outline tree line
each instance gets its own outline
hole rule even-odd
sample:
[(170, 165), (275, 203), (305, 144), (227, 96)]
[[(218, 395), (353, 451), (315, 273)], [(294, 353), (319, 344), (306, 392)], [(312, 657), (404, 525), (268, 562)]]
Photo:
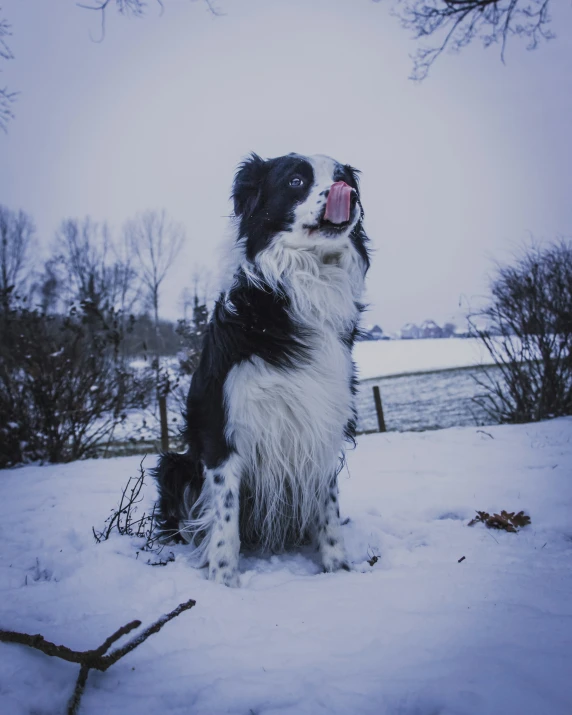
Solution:
[[(33, 219), (26, 213), (0, 206), (0, 468), (32, 460), (58, 462), (98, 455), (101, 445), (110, 443), (118, 426), (127, 419), (130, 411), (140, 412), (166, 398), (181, 403), (189, 377), (197, 366), (208, 315), (206, 288), (197, 275), (182, 294), (180, 304), (184, 316), (175, 325), (161, 318), (161, 288), (184, 242), (184, 229), (163, 212), (144, 212), (126, 223), (123, 231), (114, 238), (106, 225), (88, 219), (67, 219), (61, 223), (47, 259), (40, 264), (33, 260), (36, 236)], [(482, 340), (499, 370), (477, 378), (482, 389), (475, 399), (494, 422), (509, 423), (533, 421), (572, 414), (572, 241), (564, 238), (549, 244), (531, 244), (508, 265), (498, 265), (486, 306), (470, 318), (471, 334)], [(165, 354), (178, 354), (178, 358), (166, 365)], [(134, 366), (133, 356), (142, 357), (144, 367)]]
[[(66, 219), (60, 224), (45, 261), (36, 261), (37, 237), (33, 219), (28, 213), (0, 206), (0, 467), (32, 460), (61, 462), (94, 455), (101, 444), (109, 440), (131, 410), (141, 410), (175, 388), (180, 377), (194, 372), (208, 315), (206, 294), (199, 296), (199, 288), (206, 289), (196, 276), (180, 297), (183, 316), (176, 324), (161, 318), (161, 290), (186, 237), (183, 226), (171, 220), (164, 211), (145, 211), (129, 221), (115, 237), (107, 225), (89, 219)], [(166, 368), (163, 357), (181, 352), (175, 368)], [(144, 357), (144, 368), (133, 366), (133, 356)]]

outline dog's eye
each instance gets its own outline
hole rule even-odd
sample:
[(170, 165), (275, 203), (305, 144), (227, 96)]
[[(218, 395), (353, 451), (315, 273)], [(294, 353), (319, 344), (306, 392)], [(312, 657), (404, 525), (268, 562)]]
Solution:
[(304, 182), (302, 178), (298, 176), (295, 176), (291, 178), (289, 182), (289, 186), (293, 187), (298, 188), (304, 185)]

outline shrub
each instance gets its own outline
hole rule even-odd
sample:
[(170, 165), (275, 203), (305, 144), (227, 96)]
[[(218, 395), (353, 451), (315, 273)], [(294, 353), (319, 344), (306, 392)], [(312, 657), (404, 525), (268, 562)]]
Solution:
[(97, 448), (110, 439), (117, 425), (125, 419), (127, 409), (144, 407), (145, 394), (136, 376), (128, 367), (120, 351), (125, 332), (120, 313), (111, 309), (103, 313), (87, 300), (72, 308), (67, 316), (49, 315), (15, 297), (5, 303), (5, 307), (0, 313), (0, 331), (2, 335), (0, 346), (0, 468), (28, 461), (64, 462), (96, 455)]
[(521, 423), (572, 414), (572, 241), (562, 240), (546, 247), (534, 245), (520, 255), (514, 266), (500, 266), (492, 283), (492, 301), (477, 316), (487, 324), (487, 329), (477, 329), (472, 319), (473, 333), (483, 341), (499, 371), (478, 382), (486, 390), (483, 396), (475, 399), (495, 421), (503, 423)]

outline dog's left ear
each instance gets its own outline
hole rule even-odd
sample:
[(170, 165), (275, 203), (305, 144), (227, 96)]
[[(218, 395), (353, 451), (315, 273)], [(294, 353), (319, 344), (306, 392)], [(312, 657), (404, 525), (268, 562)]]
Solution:
[(254, 212), (260, 200), (263, 180), (265, 175), (266, 163), (262, 158), (254, 153), (252, 153), (249, 158), (240, 165), (235, 176), (233, 185), (232, 196), (234, 207), (234, 212), (237, 217), (242, 217), (249, 218)]
[(346, 171), (350, 174), (353, 182), (353, 188), (355, 188), (359, 196), (359, 177), (360, 171), (347, 163), (345, 166)]

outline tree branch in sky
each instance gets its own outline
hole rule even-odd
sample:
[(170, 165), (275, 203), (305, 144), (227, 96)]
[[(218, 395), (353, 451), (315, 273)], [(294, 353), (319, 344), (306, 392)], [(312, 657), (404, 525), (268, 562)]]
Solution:
[[(7, 131), (8, 121), (14, 117), (12, 106), (18, 93), (10, 91), (7, 87), (0, 87), (0, 129)], [(6, 19), (0, 15), (0, 58), (4, 60), (10, 60), (14, 57), (6, 39), (12, 35), (11, 26)], [(0, 6), (0, 13), (2, 9)]]
[(508, 39), (514, 35), (528, 40), (527, 49), (535, 49), (540, 41), (555, 37), (549, 28), (551, 20), (549, 13), (550, 0), (395, 0), (394, 11), (405, 28), (413, 31), (416, 39), (421, 40), (429, 38), (433, 41), (431, 45), (420, 47), (413, 57), (414, 63), (412, 78), (418, 80), (424, 79), (435, 61), (446, 48), (457, 53), (475, 39), (480, 39), (486, 48), (494, 43), (501, 43), (501, 59), (503, 63)]

